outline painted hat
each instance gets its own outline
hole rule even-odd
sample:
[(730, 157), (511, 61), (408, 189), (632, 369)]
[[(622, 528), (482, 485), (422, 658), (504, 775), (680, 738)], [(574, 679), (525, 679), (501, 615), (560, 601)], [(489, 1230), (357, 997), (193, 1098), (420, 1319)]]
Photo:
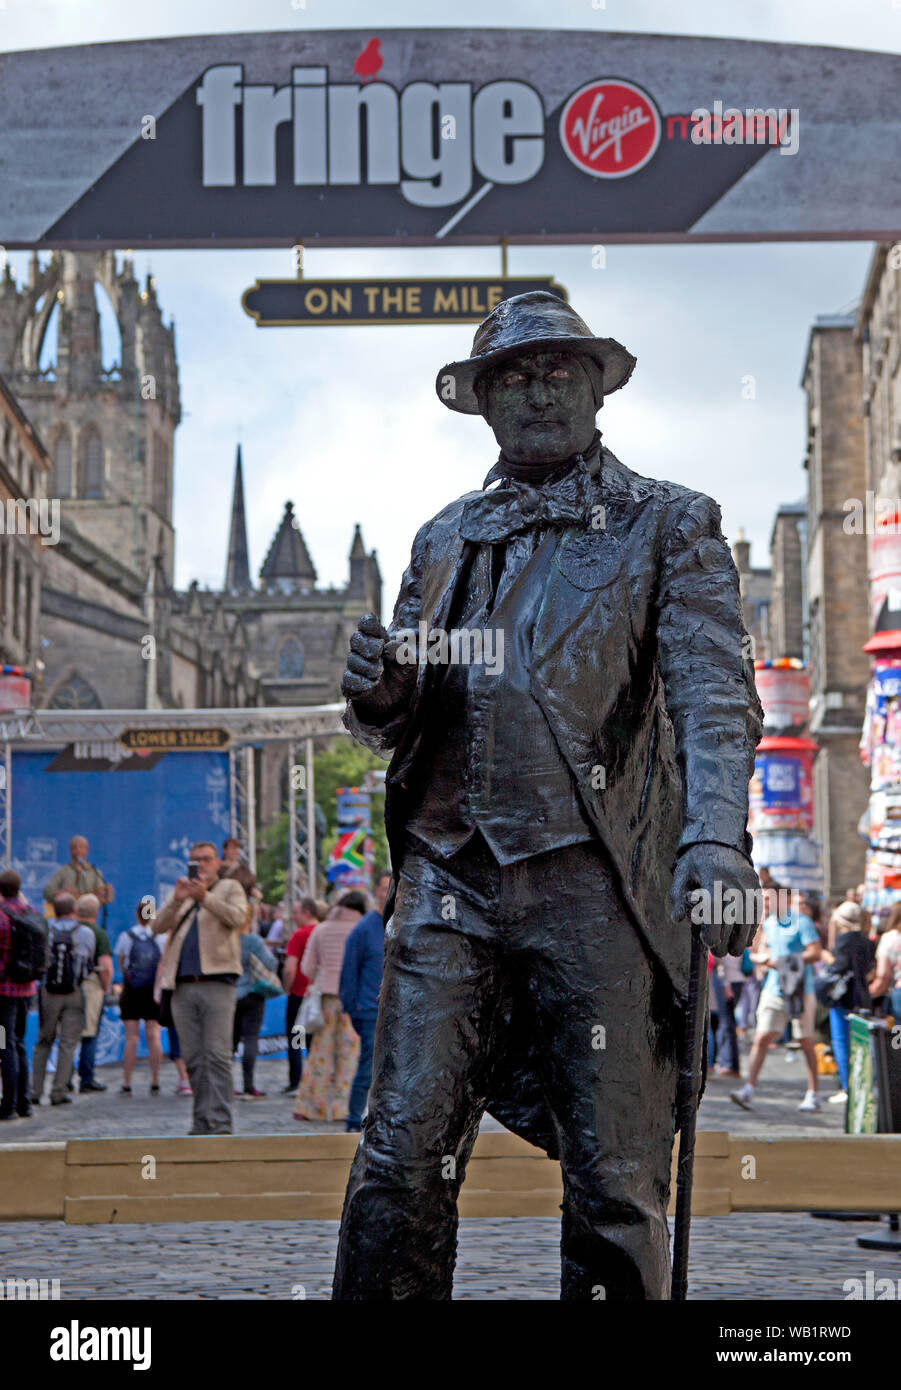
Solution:
[(529, 349), (539, 352), (566, 351), (588, 355), (603, 369), (605, 397), (628, 382), (637, 360), (615, 339), (595, 337), (582, 319), (568, 303), (548, 291), (533, 291), (501, 301), (476, 329), (471, 358), (446, 365), (436, 378), (436, 391), (446, 407), (461, 413), (480, 414), (474, 387), (476, 379), (488, 369)]

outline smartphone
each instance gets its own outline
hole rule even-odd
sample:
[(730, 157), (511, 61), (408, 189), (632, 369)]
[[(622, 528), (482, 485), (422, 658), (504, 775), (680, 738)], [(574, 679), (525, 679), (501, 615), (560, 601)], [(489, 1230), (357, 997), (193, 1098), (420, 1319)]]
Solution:
[(188, 867), (187, 878), (195, 880), (199, 878), (199, 863), (196, 861), (188, 861)]

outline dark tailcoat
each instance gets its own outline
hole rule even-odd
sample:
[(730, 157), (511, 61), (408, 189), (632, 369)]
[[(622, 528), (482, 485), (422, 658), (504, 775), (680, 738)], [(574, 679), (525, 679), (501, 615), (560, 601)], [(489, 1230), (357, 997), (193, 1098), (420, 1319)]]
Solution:
[[(601, 529), (561, 529), (532, 643), (531, 688), (570, 771), (587, 816), (610, 856), (633, 924), (682, 1000), (687, 988), (690, 936), (686, 922), (673, 923), (670, 900), (674, 864), (680, 851), (697, 842), (716, 842), (750, 856), (747, 789), (762, 721), (742, 619), (737, 571), (720, 529), (720, 509), (711, 498), (677, 485), (639, 477), (603, 449), (593, 500), (604, 509)], [(349, 702), (344, 723), (360, 741), (391, 760), (387, 775), (386, 822), (395, 880), (401, 869), (411, 788), (429, 772), (419, 764), (442, 685), (435, 666), (420, 664), (407, 709), (383, 727), (363, 724)], [(446, 507), (417, 533), (389, 632), (446, 627), (471, 544), (459, 534), (463, 509), (473, 492)], [(529, 1060), (522, 1054), (499, 1061), (499, 1092), (515, 1088), (522, 1106), (531, 1087)], [(516, 1123), (514, 1112), (500, 1101), (491, 1112), (545, 1147), (550, 1147), (544, 1123)]]

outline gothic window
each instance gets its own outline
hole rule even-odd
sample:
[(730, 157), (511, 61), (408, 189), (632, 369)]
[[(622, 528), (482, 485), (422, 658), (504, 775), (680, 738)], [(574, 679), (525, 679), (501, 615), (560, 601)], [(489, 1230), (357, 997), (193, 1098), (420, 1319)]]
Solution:
[(99, 498), (103, 496), (103, 449), (100, 435), (95, 427), (89, 426), (84, 434), (82, 451), (83, 463), (83, 482), (82, 495), (86, 498)]
[(61, 498), (69, 498), (72, 493), (72, 461), (71, 438), (69, 432), (65, 430), (59, 434), (56, 446), (55, 469), (55, 487), (56, 495)]
[(25, 578), (24, 628), (23, 640), (25, 649), (26, 661), (30, 653), (33, 609), (33, 577), (29, 572)]
[(94, 709), (103, 708), (100, 699), (93, 687), (79, 675), (75, 674), (68, 679), (57, 689), (49, 706), (51, 708), (73, 710)]
[(151, 487), (152, 505), (159, 515), (166, 516), (168, 508), (169, 474), (168, 444), (166, 440), (161, 434), (155, 434), (153, 438), (152, 461), (152, 478)]
[(13, 635), (15, 639), (21, 639), (22, 617), (21, 590), (21, 565), (19, 560), (15, 559), (13, 563), (12, 594), (12, 619)]
[(285, 679), (299, 679), (303, 674), (303, 648), (297, 637), (289, 636), (284, 641), (279, 649), (277, 669), (278, 678)]

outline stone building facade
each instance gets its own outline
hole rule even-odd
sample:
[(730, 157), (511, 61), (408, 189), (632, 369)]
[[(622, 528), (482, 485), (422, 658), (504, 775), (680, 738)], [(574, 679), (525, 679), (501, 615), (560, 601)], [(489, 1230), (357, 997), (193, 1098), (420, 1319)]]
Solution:
[[(175, 536), (172, 513), (175, 436), (182, 409), (174, 325), (164, 323), (152, 276), (140, 288), (128, 257), (119, 262), (114, 253), (65, 252), (31, 258), (27, 283), (17, 286), (7, 263), (0, 281), (0, 490), (22, 498), (52, 497), (58, 503), (59, 531), (55, 544), (43, 546), (37, 537), (10, 537), (0, 550), (0, 640), (4, 659), (36, 668), (35, 703), (55, 708), (208, 708), (256, 705), (315, 705), (337, 701), (349, 638), (364, 611), (381, 612), (381, 578), (375, 552), (366, 552), (359, 526), (352, 533), (346, 586), (322, 588), (291, 502), (287, 503), (254, 585), (247, 543), (242, 456), (238, 449), (223, 587), (218, 590), (174, 589)], [(264, 818), (279, 808), (287, 776), (283, 758), (272, 752), (262, 759), (261, 786)], [(107, 296), (118, 341), (103, 341), (97, 295)]]
[(53, 466), (40, 438), (4, 379), (0, 376), (0, 664), (24, 666), (33, 669), (40, 656), (40, 611), (42, 567), (53, 533), (53, 514), (49, 510)]
[[(165, 326), (151, 277), (140, 290), (128, 258), (118, 267), (113, 253), (53, 253), (44, 265), (33, 255), (26, 284), (17, 287), (7, 264), (0, 286), (0, 368), (22, 412), (45, 443), (52, 466), (47, 488), (60, 510), (59, 542), (42, 548), (38, 643), (34, 652), (36, 705), (60, 708), (134, 708), (259, 702), (257, 683), (227, 651), (211, 652), (195, 628), (177, 621), (170, 601), (175, 558), (172, 520), (173, 436), (181, 415), (173, 325)], [(102, 343), (97, 293), (108, 297), (119, 338), (115, 344)]]
[[(236, 459), (223, 590), (206, 592), (193, 584), (187, 593), (173, 595), (173, 611), (180, 620), (207, 628), (234, 622), (240, 630), (247, 660), (258, 677), (262, 704), (298, 706), (340, 702), (340, 685), (351, 635), (364, 612), (381, 613), (382, 583), (376, 552), (366, 552), (359, 524), (354, 527), (348, 559), (348, 583), (342, 587), (321, 587), (292, 502), (288, 501), (260, 569), (258, 585), (253, 584), (246, 529), (242, 450), (239, 445)], [(287, 761), (284, 752), (273, 746), (263, 750), (259, 774), (261, 816), (266, 820), (281, 808), (287, 789)]]
[(807, 536), (807, 499), (801, 502), (781, 505), (776, 515), (770, 541), (771, 571), (771, 600), (769, 618), (769, 657), (776, 659), (783, 657), (807, 660), (807, 628), (805, 582)]
[(732, 546), (732, 556), (738, 571), (744, 624), (752, 641), (752, 650), (747, 654), (751, 660), (766, 659), (770, 654), (769, 634), (771, 597), (771, 569), (751, 566), (751, 544), (745, 537), (743, 529), (739, 529), (738, 535)]
[(857, 318), (856, 333), (862, 360), (862, 394), (865, 459), (865, 487), (873, 493), (894, 503), (901, 497), (901, 247), (900, 243), (881, 244), (875, 249)]
[(870, 663), (861, 649), (868, 638), (867, 553), (866, 537), (847, 533), (848, 499), (864, 497), (867, 475), (862, 359), (855, 315), (818, 316), (811, 330), (801, 383), (807, 395), (808, 440), (807, 593), (811, 687), (811, 735), (821, 746), (814, 765), (814, 792), (817, 835), (822, 844), (824, 875), (828, 893), (842, 899), (847, 888), (862, 879), (865, 847), (857, 827), (868, 801), (868, 776), (858, 753)]

